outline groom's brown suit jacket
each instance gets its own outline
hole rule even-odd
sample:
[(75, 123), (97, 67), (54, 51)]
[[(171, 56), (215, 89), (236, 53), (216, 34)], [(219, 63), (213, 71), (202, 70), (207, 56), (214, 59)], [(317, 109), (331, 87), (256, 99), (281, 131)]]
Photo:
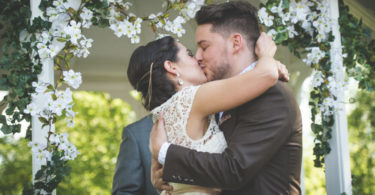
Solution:
[(212, 154), (199, 152), (175, 145), (171, 145), (168, 150), (164, 167), (163, 180), (170, 182), (183, 183), (211, 187), (219, 188), (223, 189), (222, 194), (247, 194), (261, 195), (300, 194), (300, 175), (302, 155), (302, 125), (300, 111), (293, 95), (287, 86), (283, 82), (279, 82), (263, 94), (257, 98), (243, 105), (224, 113), (220, 122), (220, 128), (224, 133), (228, 146), (226, 150), (221, 154)]

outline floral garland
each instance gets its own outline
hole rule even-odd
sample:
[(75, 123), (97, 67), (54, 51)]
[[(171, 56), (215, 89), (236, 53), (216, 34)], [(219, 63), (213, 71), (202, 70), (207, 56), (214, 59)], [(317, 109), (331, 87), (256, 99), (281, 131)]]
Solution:
[[(109, 27), (117, 37), (127, 36), (133, 44), (140, 42), (141, 24), (146, 20), (158, 39), (171, 33), (179, 37), (185, 34), (184, 23), (193, 18), (195, 14), (206, 1), (202, 0), (167, 0), (163, 5), (166, 11), (144, 17), (139, 17), (129, 11), (132, 4), (123, 0), (83, 0), (79, 6), (75, 8), (66, 0), (42, 0), (39, 7), (43, 13), (43, 17), (38, 17), (33, 20), (33, 26), (26, 22), (30, 26), (19, 34), (21, 48), (24, 53), (24, 59), (32, 62), (32, 70), (33, 78), (28, 81), (28, 91), (25, 87), (20, 89), (29, 92), (33, 101), (26, 97), (22, 105), (17, 105), (24, 118), (30, 120), (30, 116), (37, 117), (48, 129), (47, 144), (41, 144), (37, 142), (29, 142), (33, 153), (42, 162), (42, 166), (35, 176), (33, 189), (25, 189), (24, 193), (33, 192), (38, 194), (47, 192), (51, 193), (65, 176), (69, 174), (70, 168), (67, 164), (69, 160), (74, 160), (79, 153), (76, 148), (68, 139), (68, 133), (57, 133), (53, 127), (58, 117), (64, 117), (69, 127), (74, 127), (73, 117), (77, 114), (72, 110), (73, 104), (71, 88), (78, 89), (82, 82), (81, 73), (72, 71), (68, 60), (74, 57), (87, 57), (93, 40), (84, 36), (81, 32), (81, 28), (90, 28), (93, 24), (102, 27)], [(48, 63), (49, 59), (54, 59), (55, 69), (61, 73), (55, 86), (35, 78), (41, 71), (42, 64)], [(9, 124), (7, 118), (0, 118), (4, 124), (2, 128), (9, 129), (3, 133), (14, 133), (20, 130), (12, 127), (19, 124), (14, 120)], [(172, 11), (178, 12), (178, 16), (172, 20), (169, 16)], [(17, 113), (8, 108), (6, 113), (14, 117)], [(9, 104), (9, 98), (5, 97), (1, 105)], [(59, 51), (59, 45), (63, 44), (62, 52)], [(64, 85), (65, 91), (57, 90)], [(30, 18), (30, 13), (27, 14), (25, 18)], [(6, 83), (12, 78), (7, 77)], [(11, 90), (9, 96), (13, 95)], [(28, 7), (21, 4), (20, 6)]]
[[(310, 95), (311, 97), (309, 104), (312, 109), (312, 130), (316, 136), (315, 141), (314, 154), (316, 157), (314, 165), (320, 167), (324, 161), (324, 155), (330, 152), (328, 141), (331, 137), (331, 130), (333, 123), (333, 113), (337, 106), (336, 97), (338, 86), (344, 86), (344, 83), (336, 83), (334, 72), (330, 63), (330, 42), (334, 39), (331, 31), (332, 21), (329, 17), (325, 0), (314, 0), (310, 1), (306, 0), (299, 1), (291, 0), (290, 2), (285, 0), (271, 0), (259, 10), (259, 20), (265, 25), (271, 29), (267, 32), (273, 36), (277, 44), (287, 45), (291, 51), (299, 58), (303, 53), (306, 57), (302, 61), (315, 70), (312, 81), (313, 89)], [(322, 116), (319, 118), (316, 116)]]
[[(331, 138), (331, 133), (334, 122), (334, 114), (338, 109), (338, 92), (346, 89), (346, 82), (337, 82), (337, 74), (340, 70), (339, 65), (344, 61), (344, 65), (349, 76), (353, 77), (360, 82), (360, 87), (363, 89), (372, 90), (375, 83), (368, 78), (374, 78), (374, 68), (368, 64), (372, 54), (367, 50), (363, 48), (361, 52), (355, 51), (353, 45), (360, 44), (365, 46), (361, 24), (356, 21), (348, 12), (348, 8), (344, 5), (342, 0), (339, 1), (340, 11), (339, 24), (328, 16), (327, 0), (270, 0), (265, 4), (261, 4), (258, 14), (261, 23), (268, 27), (268, 34), (272, 35), (277, 44), (288, 46), (289, 50), (299, 58), (303, 55), (303, 61), (314, 70), (312, 81), (313, 88), (310, 94), (310, 99), (309, 104), (311, 108), (312, 123), (311, 128), (315, 136), (314, 143), (315, 141), (314, 152), (315, 158), (314, 163), (316, 167), (322, 167), (324, 163), (324, 156), (330, 152), (330, 147), (328, 142)], [(342, 41), (344, 48), (331, 48), (330, 42), (335, 40), (330, 27), (340, 25), (340, 31), (342, 34)], [(364, 66), (354, 65), (359, 63), (364, 64)], [(352, 34), (356, 35), (358, 39), (354, 39)]]

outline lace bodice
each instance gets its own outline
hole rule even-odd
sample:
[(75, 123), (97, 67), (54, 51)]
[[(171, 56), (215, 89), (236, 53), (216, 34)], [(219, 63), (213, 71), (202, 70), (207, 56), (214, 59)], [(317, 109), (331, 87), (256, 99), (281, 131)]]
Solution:
[(153, 121), (155, 122), (158, 118), (160, 112), (164, 112), (164, 117), (165, 127), (167, 134), (168, 140), (170, 143), (182, 146), (202, 152), (219, 153), (223, 152), (227, 145), (223, 133), (219, 129), (219, 128), (215, 120), (214, 114), (209, 116), (209, 125), (207, 130), (202, 138), (197, 140), (193, 140), (187, 135), (187, 131), (186, 127), (196, 92), (200, 86), (189, 86), (184, 88), (175, 94), (168, 100), (164, 103), (151, 111), (153, 115)]

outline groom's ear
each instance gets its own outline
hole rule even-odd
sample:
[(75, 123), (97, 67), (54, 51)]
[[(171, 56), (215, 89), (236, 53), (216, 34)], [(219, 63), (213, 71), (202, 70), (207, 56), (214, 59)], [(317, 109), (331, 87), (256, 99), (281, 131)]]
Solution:
[(243, 38), (241, 34), (239, 33), (234, 33), (230, 35), (230, 39), (231, 47), (233, 53), (236, 53), (242, 49), (243, 45)]
[(168, 60), (167, 59), (164, 63), (164, 67), (168, 74), (169, 73), (173, 75), (177, 75), (177, 72), (176, 65), (172, 62)]

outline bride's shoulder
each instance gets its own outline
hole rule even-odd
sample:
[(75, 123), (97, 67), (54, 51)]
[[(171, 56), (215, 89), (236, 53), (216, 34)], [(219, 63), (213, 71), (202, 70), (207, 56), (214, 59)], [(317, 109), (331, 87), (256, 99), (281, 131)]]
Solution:
[[(173, 95), (165, 102), (159, 106), (153, 109), (151, 112), (153, 116), (153, 120), (154, 122), (158, 119), (160, 112), (166, 113), (168, 110), (172, 110), (176, 111), (177, 108), (183, 104), (191, 104), (195, 94), (200, 85), (196, 86), (187, 86), (183, 88), (179, 91), (177, 92)], [(171, 108), (175, 108), (176, 109), (171, 109)]]

